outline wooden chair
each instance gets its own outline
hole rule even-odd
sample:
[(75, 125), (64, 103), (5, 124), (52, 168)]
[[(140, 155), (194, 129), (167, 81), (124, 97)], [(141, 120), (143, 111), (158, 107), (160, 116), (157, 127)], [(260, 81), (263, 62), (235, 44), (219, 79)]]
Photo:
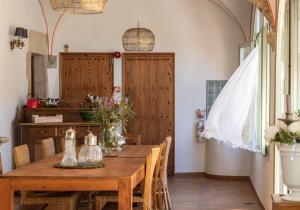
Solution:
[(55, 156), (55, 147), (54, 143), (53, 138), (47, 138), (49, 139), (45, 139), (41, 141), (41, 158), (44, 159), (49, 158)]
[(13, 155), (15, 163), (15, 167), (18, 168), (19, 168), (26, 165), (30, 164), (30, 157), (29, 152), (28, 145), (25, 144), (23, 145), (18, 146), (13, 149)]
[(142, 136), (140, 135), (130, 134), (128, 133), (125, 135), (124, 136), (126, 143), (126, 145), (141, 145)]
[[(133, 203), (142, 203), (142, 208), (138, 207), (136, 208), (146, 210), (151, 210), (152, 208), (152, 185), (156, 162), (157, 162), (160, 152), (160, 147), (155, 147), (157, 148), (153, 148), (151, 154), (148, 156), (146, 166), (146, 171), (144, 187), (142, 196), (133, 196)], [(95, 202), (95, 210), (100, 210), (102, 209), (107, 210), (118, 209), (118, 204), (117, 206), (118, 198), (118, 194), (114, 192), (113, 194), (108, 195), (104, 193), (97, 196), (96, 195)]]
[(162, 144), (162, 146), (160, 158), (158, 162), (157, 161), (156, 169), (154, 177), (154, 181), (153, 185), (154, 191), (153, 189), (154, 196), (153, 194), (154, 202), (154, 209), (164, 209), (168, 210), (171, 209), (171, 203), (170, 196), (168, 188), (167, 173), (169, 155), (170, 147), (171, 147), (172, 139), (169, 135)]
[[(48, 204), (46, 210), (76, 210), (80, 194), (75, 192), (33, 192), (21, 191), (21, 205), (29, 205), (44, 204)], [(14, 154), (15, 164), (16, 168), (17, 168), (30, 164), (30, 158), (28, 147), (27, 145), (22, 145), (14, 148), (13, 152)]]

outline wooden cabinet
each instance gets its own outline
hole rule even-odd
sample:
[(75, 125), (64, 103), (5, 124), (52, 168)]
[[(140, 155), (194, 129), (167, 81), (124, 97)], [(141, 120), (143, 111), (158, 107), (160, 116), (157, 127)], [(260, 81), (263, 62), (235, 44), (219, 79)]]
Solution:
[(175, 57), (174, 53), (125, 53), (123, 56), (123, 89), (126, 96), (130, 96), (134, 103), (133, 108), (137, 115), (135, 119), (128, 126), (129, 133), (142, 134), (142, 144), (158, 144), (162, 142), (167, 135), (171, 135), (173, 139), (170, 155), (168, 172), (171, 176), (174, 172), (174, 147), (175, 143), (174, 134), (175, 119), (174, 108), (175, 105), (174, 96), (175, 89), (174, 84), (174, 61)]
[[(83, 122), (80, 116), (79, 112), (82, 110), (88, 110), (90, 109), (70, 108), (71, 109), (63, 108), (52, 109), (50, 108), (28, 109), (24, 108), (22, 111), (22, 116), (21, 121), (18, 125), (19, 129), (19, 144), (27, 144), (29, 147), (31, 161), (36, 161), (41, 159), (40, 150), (40, 143), (42, 139), (50, 138), (54, 139), (56, 153), (62, 152), (61, 147), (61, 140), (64, 138), (66, 130), (72, 127), (76, 130), (77, 145), (79, 145), (83, 143), (84, 136), (88, 134), (88, 131), (92, 131), (95, 135), (100, 136), (100, 129), (99, 125), (92, 123)], [(64, 119), (64, 123), (45, 123), (39, 124), (31, 122), (31, 115), (45, 115), (62, 114)], [(75, 119), (77, 121), (72, 121)]]
[(103, 96), (111, 96), (113, 89), (113, 60), (114, 58), (112, 53), (60, 53), (60, 97), (67, 103), (69, 107), (80, 107), (80, 104), (86, 102), (86, 97), (89, 93), (94, 95)]

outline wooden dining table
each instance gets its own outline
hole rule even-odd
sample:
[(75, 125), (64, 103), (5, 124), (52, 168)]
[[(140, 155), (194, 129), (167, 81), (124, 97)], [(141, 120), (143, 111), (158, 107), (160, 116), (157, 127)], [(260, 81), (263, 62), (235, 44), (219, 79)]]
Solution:
[(122, 151), (114, 152), (113, 157), (104, 157), (103, 162), (105, 167), (96, 169), (64, 169), (56, 168), (55, 165), (61, 161), (63, 155), (59, 154), (52, 158), (42, 160), (17, 169), (0, 176), (0, 210), (14, 210), (14, 192), (17, 191), (97, 191), (118, 191), (118, 210), (132, 210), (133, 189), (145, 179), (146, 158), (151, 152), (153, 145), (145, 145), (133, 146), (125, 145)]

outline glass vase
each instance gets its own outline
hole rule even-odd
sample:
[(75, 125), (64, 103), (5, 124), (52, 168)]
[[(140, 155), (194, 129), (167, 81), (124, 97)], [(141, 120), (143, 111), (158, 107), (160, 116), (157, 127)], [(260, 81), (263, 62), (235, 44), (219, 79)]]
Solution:
[(109, 128), (102, 128), (100, 136), (100, 140), (101, 142), (102, 148), (105, 154), (107, 155), (111, 154), (113, 150), (117, 150), (118, 146), (118, 139), (116, 133), (115, 127), (111, 127)]

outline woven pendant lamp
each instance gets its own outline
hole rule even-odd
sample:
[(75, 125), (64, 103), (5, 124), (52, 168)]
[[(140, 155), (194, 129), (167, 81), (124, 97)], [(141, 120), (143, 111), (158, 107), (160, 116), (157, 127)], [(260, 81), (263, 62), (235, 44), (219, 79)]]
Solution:
[(64, 11), (69, 12), (75, 14), (96, 14), (103, 13), (105, 6), (108, 0), (50, 0), (51, 5), (54, 11)]
[(125, 51), (152, 51), (154, 47), (155, 43), (155, 37), (153, 33), (150, 29), (142, 28), (141, 28), (139, 23), (138, 22), (137, 28), (133, 28), (129, 29), (126, 31), (125, 32), (122, 39), (123, 45)]

